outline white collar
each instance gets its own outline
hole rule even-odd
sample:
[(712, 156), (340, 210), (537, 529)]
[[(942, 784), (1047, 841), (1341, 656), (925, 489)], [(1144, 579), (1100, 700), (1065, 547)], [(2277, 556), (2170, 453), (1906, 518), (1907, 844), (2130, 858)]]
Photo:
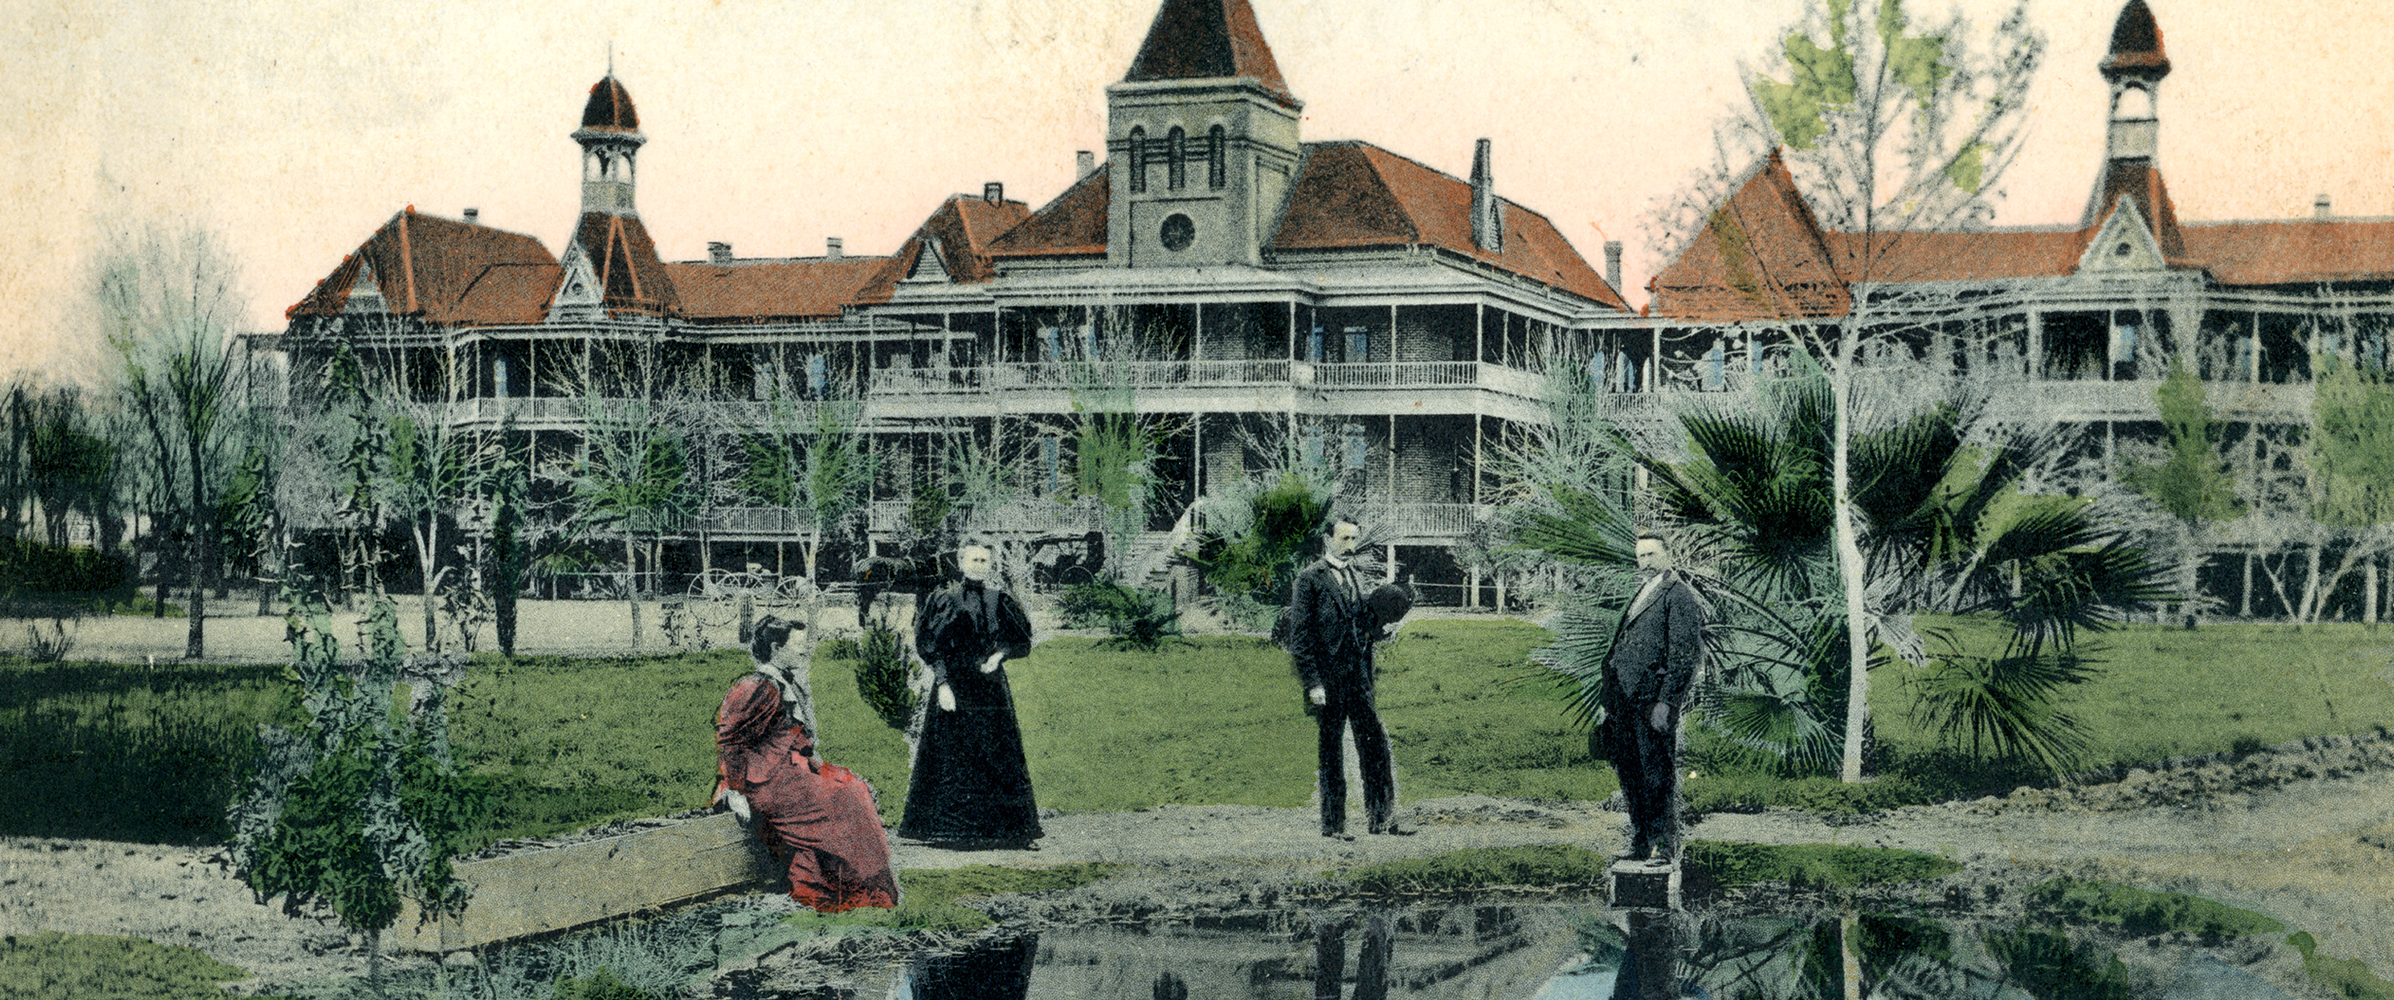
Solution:
[(1330, 566), (1337, 569), (1344, 569), (1348, 568), (1352, 558), (1342, 558), (1326, 554), (1323, 558), (1326, 563)]

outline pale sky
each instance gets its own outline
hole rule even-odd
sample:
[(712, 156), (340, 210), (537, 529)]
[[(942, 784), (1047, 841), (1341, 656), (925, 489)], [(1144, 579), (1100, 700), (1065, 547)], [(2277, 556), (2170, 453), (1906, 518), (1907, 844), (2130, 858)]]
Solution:
[[(666, 259), (702, 258), (707, 241), (729, 241), (741, 256), (812, 255), (838, 235), (852, 254), (887, 254), (948, 195), (1002, 180), (1010, 197), (1044, 205), (1071, 179), (1075, 150), (1102, 150), (1105, 85), (1121, 78), (1158, 0), (860, 0), (414, 4), (8, 0), (0, 130), (0, 369), (72, 377), (100, 359), (80, 310), (89, 254), (110, 227), (193, 222), (218, 230), (236, 258), (255, 329), (280, 329), (283, 311), (402, 207), (451, 217), (476, 206), (485, 224), (531, 234), (558, 253), (578, 210), (578, 149), (568, 137), (611, 49), (650, 141), (640, 156), (639, 208)], [(1679, 5), (1553, 0), (1251, 0), (1285, 77), (1305, 106), (1304, 139), (1365, 139), (1459, 176), (1468, 172), (1474, 138), (1492, 138), (1499, 192), (1548, 216), (1599, 269), (1604, 238), (1625, 241), (1630, 302), (1643, 304), (1649, 208), (1709, 161), (1709, 130), (1738, 94), (1738, 77), (1801, 12), (1800, 0), (1739, 0)], [(2183, 220), (2308, 216), (2315, 194), (2329, 193), (2338, 214), (2394, 216), (2394, 6), (2366, 0), (2151, 0), (2176, 71), (2161, 88), (2161, 163)], [(2038, 0), (2032, 15), (2050, 43), (2027, 152), (2007, 179), (1999, 224), (2075, 222), (2096, 176), (2106, 93), (2095, 70), (2120, 3)], [(1971, 1), (1973, 18), (1988, 24), (2003, 5)]]

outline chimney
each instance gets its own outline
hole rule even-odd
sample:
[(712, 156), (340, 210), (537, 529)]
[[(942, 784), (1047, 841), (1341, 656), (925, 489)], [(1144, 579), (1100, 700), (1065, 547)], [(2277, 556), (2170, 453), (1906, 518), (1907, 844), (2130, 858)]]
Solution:
[(468, 207), (464, 209), (462, 214), (464, 222), (469, 225), (478, 225), (478, 208), (472, 207)]
[(1492, 252), (1502, 252), (1501, 218), (1494, 193), (1491, 169), (1491, 140), (1483, 138), (1477, 140), (1471, 177), (1472, 210), (1471, 223), (1473, 243), (1480, 249)]
[(708, 261), (713, 264), (728, 264), (733, 260), (732, 247), (728, 242), (707, 242)]
[(2314, 218), (2320, 220), (2332, 219), (2331, 202), (2330, 196), (2326, 193), (2321, 193), (2315, 197), (2314, 208)]
[(994, 204), (1004, 201), (1003, 186), (1001, 182), (991, 181), (984, 184), (983, 201)]
[(835, 236), (826, 238), (826, 247), (825, 258), (832, 260), (838, 260), (843, 258), (843, 238)]
[(1603, 245), (1605, 264), (1605, 280), (1617, 292), (1621, 291), (1623, 247), (1623, 242), (1616, 240), (1607, 240)]
[(1076, 179), (1087, 177), (1096, 170), (1096, 163), (1093, 151), (1087, 150), (1082, 150), (1076, 152)]

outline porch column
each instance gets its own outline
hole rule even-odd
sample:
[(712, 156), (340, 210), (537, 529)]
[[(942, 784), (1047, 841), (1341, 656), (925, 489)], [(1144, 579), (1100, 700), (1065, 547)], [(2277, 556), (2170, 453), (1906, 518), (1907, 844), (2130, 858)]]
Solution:
[(2028, 312), (2027, 374), (2030, 379), (2042, 379), (2044, 375), (2043, 353), (2044, 355), (2043, 318), (2041, 310), (2032, 310)]

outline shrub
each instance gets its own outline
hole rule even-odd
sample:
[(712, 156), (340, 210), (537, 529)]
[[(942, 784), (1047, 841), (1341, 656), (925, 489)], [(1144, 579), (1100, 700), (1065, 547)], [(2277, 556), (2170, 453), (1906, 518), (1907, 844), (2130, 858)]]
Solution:
[(1104, 627), (1118, 646), (1153, 651), (1170, 639), (1180, 636), (1179, 610), (1169, 594), (1159, 590), (1135, 589), (1108, 580), (1068, 586), (1059, 605), (1060, 620), (1066, 628)]
[(2296, 932), (2287, 939), (2287, 943), (2302, 952), (2305, 974), (2314, 981), (2354, 1000), (2394, 1000), (2394, 984), (2376, 976), (2365, 962), (2352, 959), (2339, 959), (2318, 953), (2315, 939), (2306, 932)]
[(15, 591), (26, 593), (95, 593), (117, 591), (129, 587), (132, 578), (129, 560), (121, 553), (103, 552), (91, 548), (53, 546), (21, 538), (0, 542), (0, 593)]
[(903, 644), (896, 630), (883, 619), (867, 622), (861, 640), (844, 640), (855, 650), (856, 678), (860, 696), (889, 727), (905, 731), (920, 697), (910, 683), (911, 667)]
[(653, 994), (622, 982), (611, 969), (602, 967), (590, 976), (577, 978), (560, 976), (554, 985), (553, 1000), (658, 1000)]
[(212, 1000), (229, 996), (218, 983), (249, 978), (249, 972), (217, 961), (190, 947), (161, 945), (140, 939), (39, 931), (0, 938), (0, 993), (32, 1000)]

